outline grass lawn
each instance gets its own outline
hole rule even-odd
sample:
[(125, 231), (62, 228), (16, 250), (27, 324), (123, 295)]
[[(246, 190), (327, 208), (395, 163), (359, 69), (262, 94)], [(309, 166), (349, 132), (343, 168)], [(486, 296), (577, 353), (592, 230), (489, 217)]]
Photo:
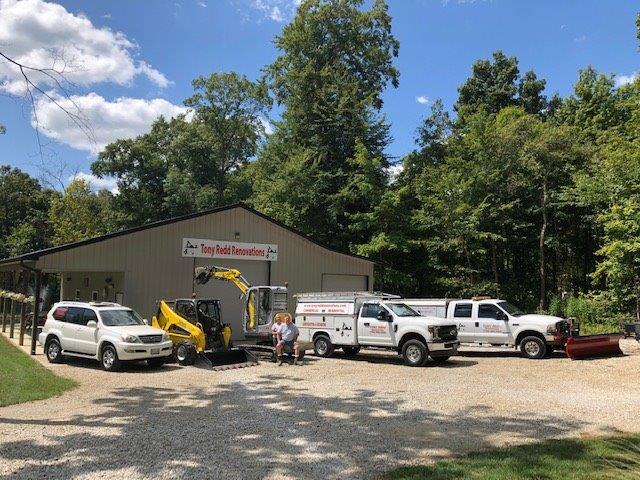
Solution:
[(0, 406), (4, 406), (34, 400), (52, 397), (77, 386), (77, 382), (57, 376), (30, 357), (25, 353), (9, 343), (7, 339), (0, 335)]
[(640, 480), (640, 435), (592, 439), (586, 440), (556, 440), (471, 454), (449, 461), (442, 461), (430, 466), (402, 468), (389, 472), (382, 478), (386, 480), (539, 480)]

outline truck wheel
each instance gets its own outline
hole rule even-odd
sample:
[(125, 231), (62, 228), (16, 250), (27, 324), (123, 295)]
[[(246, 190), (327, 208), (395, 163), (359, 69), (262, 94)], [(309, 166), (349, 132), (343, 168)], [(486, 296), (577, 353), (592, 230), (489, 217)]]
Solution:
[(46, 342), (45, 351), (47, 358), (50, 363), (60, 363), (63, 361), (62, 350), (61, 345), (57, 338), (52, 338)]
[(360, 350), (360, 346), (342, 346), (343, 353), (347, 356), (354, 356), (358, 354)]
[(121, 363), (118, 357), (116, 349), (111, 344), (107, 344), (101, 349), (100, 359), (102, 367), (106, 371), (116, 371), (120, 369)]
[(402, 354), (405, 362), (408, 366), (416, 367), (423, 366), (428, 358), (428, 354), (426, 346), (422, 342), (418, 340), (408, 340), (403, 346), (402, 350)]
[(543, 358), (546, 354), (547, 349), (546, 344), (543, 340), (538, 337), (534, 336), (529, 336), (524, 338), (521, 342), (520, 347), (522, 353), (524, 357), (531, 359), (539, 359)]
[(314, 340), (314, 350), (316, 355), (322, 357), (329, 357), (333, 353), (334, 347), (330, 340), (328, 336), (324, 335), (318, 335)]
[(190, 366), (194, 364), (196, 359), (197, 353), (194, 346), (191, 344), (186, 342), (182, 342), (175, 346), (174, 354), (178, 363), (182, 366)]
[(437, 364), (443, 364), (447, 362), (449, 360), (450, 356), (446, 355), (448, 356), (438, 356), (432, 357), (432, 360)]

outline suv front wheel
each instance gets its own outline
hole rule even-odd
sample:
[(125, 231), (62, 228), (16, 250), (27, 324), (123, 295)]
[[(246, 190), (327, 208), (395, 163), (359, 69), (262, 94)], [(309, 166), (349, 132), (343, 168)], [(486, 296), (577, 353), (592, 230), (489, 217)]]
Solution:
[(107, 344), (102, 347), (100, 358), (101, 364), (105, 371), (117, 371), (121, 367), (121, 363), (118, 357), (115, 347), (110, 344)]
[(50, 363), (62, 363), (63, 359), (61, 344), (57, 338), (52, 338), (47, 341), (45, 347), (45, 351), (47, 358)]

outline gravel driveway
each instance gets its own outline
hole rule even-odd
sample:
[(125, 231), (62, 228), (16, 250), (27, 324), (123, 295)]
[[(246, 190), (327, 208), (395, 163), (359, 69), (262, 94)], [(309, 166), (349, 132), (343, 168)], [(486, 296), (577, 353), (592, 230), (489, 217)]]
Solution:
[(560, 357), (537, 361), (521, 359), (511, 350), (466, 350), (446, 367), (405, 368), (396, 356), (378, 352), (365, 352), (355, 359), (307, 357), (305, 366), (262, 364), (256, 367), (218, 372), (169, 365), (155, 371), (137, 364), (120, 373), (104, 373), (92, 362), (75, 360), (51, 368), (58, 373), (80, 381), (82, 386), (57, 398), (0, 408), (0, 478), (89, 478), (166, 479), (180, 478), (217, 479), (315, 479), (376, 478), (381, 472), (397, 466), (431, 461), (472, 450), (555, 437), (588, 435), (640, 430), (640, 425), (630, 413), (640, 406), (638, 375), (640, 371), (640, 348), (634, 341), (624, 341), (625, 357), (574, 362)]

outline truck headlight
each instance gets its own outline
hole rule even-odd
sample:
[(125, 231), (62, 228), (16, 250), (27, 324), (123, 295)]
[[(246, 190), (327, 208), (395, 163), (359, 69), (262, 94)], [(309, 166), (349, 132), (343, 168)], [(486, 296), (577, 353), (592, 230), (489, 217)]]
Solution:
[(166, 333), (163, 333), (162, 337), (162, 341), (165, 342), (170, 340), (170, 339), (169, 335), (165, 332)]
[(433, 334), (435, 330), (435, 327), (433, 326), (428, 326), (428, 329), (429, 333)]
[(547, 327), (547, 333), (553, 334), (557, 333), (557, 326), (555, 325), (551, 325)]
[(127, 343), (142, 343), (140, 339), (137, 336), (133, 335), (124, 335), (123, 337), (122, 335), (122, 340)]

